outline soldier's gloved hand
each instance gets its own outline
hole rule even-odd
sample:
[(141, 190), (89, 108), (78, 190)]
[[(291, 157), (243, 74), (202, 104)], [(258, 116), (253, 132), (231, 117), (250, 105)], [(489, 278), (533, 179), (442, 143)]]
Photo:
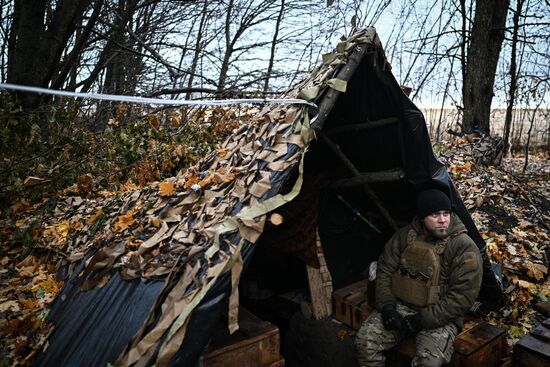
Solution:
[(404, 326), (403, 324), (403, 320), (402, 316), (398, 313), (396, 309), (395, 304), (385, 304), (382, 309), (382, 318), (384, 327), (389, 330), (397, 330), (401, 332)]
[(421, 318), (420, 314), (416, 313), (418, 314), (409, 315), (403, 318), (404, 331), (405, 335), (403, 336), (413, 336), (417, 334), (422, 329), (421, 322)]

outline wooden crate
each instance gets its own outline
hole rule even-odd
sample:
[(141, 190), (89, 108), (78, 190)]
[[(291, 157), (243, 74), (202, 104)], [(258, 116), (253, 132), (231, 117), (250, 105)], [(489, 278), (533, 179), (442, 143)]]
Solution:
[[(491, 367), (496, 365), (506, 354), (506, 334), (505, 330), (485, 322), (469, 321), (464, 325), (464, 329), (456, 338), (454, 344), (454, 352), (451, 361), (450, 366), (455, 367)], [(405, 366), (410, 366), (410, 363), (416, 352), (415, 340), (409, 337), (387, 353), (387, 365), (398, 367)]]
[(359, 329), (362, 323), (369, 315), (372, 309), (369, 307), (367, 299), (367, 280), (363, 280), (337, 290), (332, 293), (332, 309), (334, 318), (349, 326), (355, 330)]
[(263, 321), (242, 308), (239, 308), (239, 330), (230, 335), (226, 326), (218, 330), (211, 343), (208, 351), (204, 358), (203, 367), (278, 367), (284, 366), (284, 360), (280, 354), (280, 342), (279, 331), (277, 327), (267, 321)]
[(550, 319), (545, 321), (531, 332), (520, 339), (515, 345), (513, 355), (513, 366), (526, 367), (535, 367), (550, 366)]
[(506, 342), (506, 331), (503, 329), (485, 322), (481, 322), (473, 327), (460, 333), (455, 340), (454, 346), (455, 350), (452, 357), (451, 366), (456, 367), (467, 367), (476, 366), (491, 367), (496, 365), (500, 360), (506, 356), (507, 345)]

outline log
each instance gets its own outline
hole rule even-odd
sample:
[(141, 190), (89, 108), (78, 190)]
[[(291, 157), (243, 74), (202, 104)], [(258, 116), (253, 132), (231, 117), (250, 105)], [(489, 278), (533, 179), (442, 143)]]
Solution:
[[(341, 93), (341, 92), (331, 88), (326, 88), (317, 98), (319, 101), (319, 109), (315, 120), (312, 124), (312, 126), (316, 131), (321, 129)], [(355, 48), (345, 65), (343, 65), (336, 75), (335, 78), (346, 81), (349, 81), (352, 75), (353, 75), (360, 64), (364, 56), (373, 51), (372, 45), (365, 43), (355, 45)]]
[(358, 176), (351, 178), (336, 180), (326, 185), (326, 187), (331, 188), (345, 188), (359, 186), (364, 184), (382, 182), (393, 182), (401, 180), (405, 177), (404, 171), (399, 168), (394, 169), (376, 172), (360, 173)]
[(390, 117), (390, 118), (360, 123), (349, 124), (328, 129), (324, 132), (328, 135), (331, 135), (343, 133), (354, 132), (390, 125), (399, 123), (399, 119), (395, 117)]

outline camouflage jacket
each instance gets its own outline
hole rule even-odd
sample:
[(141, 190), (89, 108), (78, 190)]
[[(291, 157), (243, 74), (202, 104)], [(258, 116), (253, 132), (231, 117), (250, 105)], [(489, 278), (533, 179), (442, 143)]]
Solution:
[[(463, 316), (473, 304), (479, 294), (482, 276), (482, 260), (479, 250), (474, 242), (466, 233), (465, 226), (456, 214), (452, 214), (446, 246), (441, 258), (441, 268), (440, 283), (445, 285), (446, 290), (437, 303), (424, 307), (416, 307), (406, 304), (420, 313), (422, 327), (428, 329), (437, 328), (450, 323), (456, 324), (459, 329), (463, 327)], [(407, 245), (408, 236), (415, 235), (416, 239), (436, 244), (436, 240), (426, 231), (420, 219), (414, 218), (411, 224), (398, 230), (386, 244), (378, 262), (376, 286), (376, 305), (380, 311), (385, 304), (399, 302), (391, 291), (392, 274), (398, 269), (401, 254)]]

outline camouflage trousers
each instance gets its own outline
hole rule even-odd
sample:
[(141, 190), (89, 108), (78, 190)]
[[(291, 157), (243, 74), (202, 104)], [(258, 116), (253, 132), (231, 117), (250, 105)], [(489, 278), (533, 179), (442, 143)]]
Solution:
[[(382, 318), (380, 312), (373, 312), (363, 323), (356, 336), (355, 344), (357, 351), (359, 363), (361, 367), (385, 366), (385, 358), (383, 351), (389, 350), (401, 341), (402, 338), (398, 331), (385, 329), (382, 322)], [(458, 331), (457, 326), (453, 324), (449, 324), (442, 327), (434, 329), (426, 329), (419, 332), (416, 336), (416, 354), (412, 362), (412, 366), (440, 366), (446, 363), (449, 363), (453, 352), (453, 343)], [(403, 317), (417, 312), (401, 304), (397, 304), (397, 310)]]

